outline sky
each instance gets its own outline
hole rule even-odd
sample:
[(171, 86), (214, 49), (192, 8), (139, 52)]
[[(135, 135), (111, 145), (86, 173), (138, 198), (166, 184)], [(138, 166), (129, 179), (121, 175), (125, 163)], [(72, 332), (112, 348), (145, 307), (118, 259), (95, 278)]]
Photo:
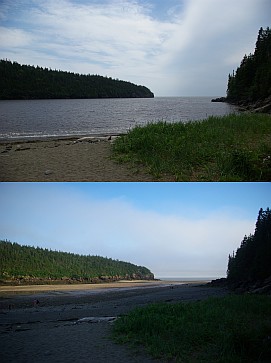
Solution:
[(244, 236), (254, 232), (256, 219), (260, 208), (266, 209), (271, 206), (271, 183), (0, 183), (1, 208), (0, 213), (0, 239), (6, 239), (20, 244), (88, 255), (97, 255), (121, 260), (148, 267), (158, 277), (225, 277), (227, 267), (228, 255), (238, 248)]
[(157, 96), (225, 96), (227, 86), (228, 76), (240, 63), (245, 54), (253, 53), (259, 29), (270, 26), (271, 0), (0, 0), (0, 58), (25, 64), (84, 74), (97, 74), (127, 81), (146, 86)]

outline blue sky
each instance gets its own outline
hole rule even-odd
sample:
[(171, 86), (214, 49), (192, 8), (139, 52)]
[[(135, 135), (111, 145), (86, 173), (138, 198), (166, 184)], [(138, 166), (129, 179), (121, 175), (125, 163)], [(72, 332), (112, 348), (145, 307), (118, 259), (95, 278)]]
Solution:
[(239, 246), (245, 234), (253, 233), (259, 209), (271, 206), (271, 183), (266, 183), (0, 183), (1, 210), (0, 215), (0, 238), (19, 243), (75, 253), (100, 255), (131, 262), (149, 267), (157, 277), (209, 277), (224, 276), (226, 272), (228, 255)]
[(239, 65), (244, 55), (253, 52), (259, 28), (270, 26), (271, 0), (87, 0), (0, 0), (0, 58), (5, 58), (22, 63), (86, 74), (100, 74), (148, 86), (158, 96), (224, 96), (226, 91), (228, 74)]

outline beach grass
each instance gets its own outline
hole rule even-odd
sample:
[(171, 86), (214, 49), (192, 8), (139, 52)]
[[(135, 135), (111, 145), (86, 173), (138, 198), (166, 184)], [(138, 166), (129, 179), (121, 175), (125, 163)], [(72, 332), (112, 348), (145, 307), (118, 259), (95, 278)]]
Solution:
[(116, 140), (113, 145), (114, 159), (120, 163), (127, 162), (139, 165), (144, 165), (151, 174), (157, 179), (168, 176), (170, 180), (183, 181), (271, 181), (271, 115), (264, 114), (240, 113), (219, 117), (210, 117), (206, 120), (174, 123), (168, 123), (164, 121), (156, 123), (150, 123), (145, 126), (138, 126)]
[(182, 362), (197, 363), (201, 362), (224, 363), (232, 362), (237, 363), (268, 362), (271, 355), (271, 301), (269, 296), (235, 295), (231, 295), (221, 298), (212, 298), (202, 301), (170, 304), (164, 303), (151, 304), (146, 307), (136, 309), (116, 320), (113, 327), (113, 335), (116, 342), (121, 343), (127, 343), (131, 346), (144, 346), (147, 352), (155, 358), (167, 362)]

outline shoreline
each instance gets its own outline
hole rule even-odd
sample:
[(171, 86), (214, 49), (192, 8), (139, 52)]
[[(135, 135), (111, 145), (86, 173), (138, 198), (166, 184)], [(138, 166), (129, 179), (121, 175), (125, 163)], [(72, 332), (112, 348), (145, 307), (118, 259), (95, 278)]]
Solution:
[(89, 133), (65, 135), (48, 135), (40, 136), (42, 135), (26, 136), (19, 136), (8, 138), (1, 138), (0, 136), (0, 146), (1, 144), (18, 143), (38, 142), (47, 141), (63, 141), (61, 140), (70, 141), (75, 141), (82, 138), (97, 139), (102, 139), (112, 137), (117, 137), (127, 134), (124, 132), (116, 132), (108, 133), (102, 132), (100, 133), (95, 133), (91, 134)]
[[(41, 363), (54, 362), (65, 362), (70, 363), (74, 362), (91, 363), (103, 362), (118, 363), (151, 363), (155, 361), (142, 349), (136, 354), (127, 347), (113, 342), (111, 337), (112, 331), (112, 321), (125, 314), (137, 307), (141, 307), (160, 302), (170, 304), (200, 300), (213, 296), (219, 298), (229, 293), (224, 289), (186, 284), (176, 284), (170, 285), (164, 285), (104, 290), (96, 290), (100, 293), (87, 293), (81, 294), (77, 291), (70, 293), (53, 292), (44, 294), (20, 295), (14, 295), (8, 298), (1, 298), (0, 331), (2, 342), (2, 348), (0, 354), (3, 362), (18, 363), (37, 361)], [(163, 361), (154, 360), (158, 363)]]
[[(157, 181), (149, 172), (147, 168), (140, 165), (132, 165), (130, 166), (119, 163), (113, 160), (112, 144), (119, 135), (113, 134), (106, 136), (103, 133), (96, 136), (74, 136), (29, 140), (12, 140), (0, 141), (0, 181), (5, 182), (43, 182), (47, 181), (52, 182), (67, 182), (71, 181), (75, 182), (115, 182), (119, 181), (126, 182), (135, 182), (142, 181), (146, 182)], [(158, 181), (172, 181), (170, 180), (160, 180)]]
[(0, 285), (0, 298), (9, 295), (11, 296), (24, 294), (25, 295), (32, 295), (37, 293), (66, 292), (77, 292), (82, 293), (92, 291), (103, 291), (115, 289), (125, 289), (157, 287), (165, 286), (182, 285), (204, 285), (211, 281), (209, 279), (203, 280), (199, 280), (190, 278), (192, 279), (186, 280), (158, 280), (121, 280), (113, 282), (99, 283), (56, 284), (47, 284), (17, 285)]
[(0, 298), (4, 296), (11, 295), (17, 295), (21, 294), (30, 295), (38, 293), (57, 292), (80, 292), (80, 291), (84, 292), (101, 290), (105, 291), (111, 289), (123, 289), (139, 287), (150, 287), (170, 284), (170, 282), (162, 281), (137, 280), (133, 281), (127, 281), (121, 280), (117, 282), (102, 283), (92, 284), (59, 284), (51, 285), (47, 284), (43, 285), (11, 285), (7, 286), (3, 285), (0, 285)]

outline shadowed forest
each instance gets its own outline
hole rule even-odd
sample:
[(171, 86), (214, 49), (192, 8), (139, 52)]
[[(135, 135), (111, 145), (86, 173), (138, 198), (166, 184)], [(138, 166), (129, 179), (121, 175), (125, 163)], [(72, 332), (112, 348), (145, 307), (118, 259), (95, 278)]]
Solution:
[(227, 279), (229, 283), (236, 287), (240, 285), (245, 286), (250, 286), (271, 277), (271, 212), (268, 207), (265, 211), (261, 208), (259, 212), (254, 233), (244, 237), (239, 248), (231, 255), (229, 255)]
[(8, 100), (9, 99), (78, 99), (101, 98), (151, 98), (155, 96), (147, 87), (133, 84), (133, 83), (96, 75), (85, 75), (39, 67), (40, 66), (21, 65), (16, 62), (12, 62), (8, 60), (0, 60), (0, 99)]
[(227, 101), (240, 104), (248, 104), (258, 100), (262, 100), (270, 96), (271, 96), (271, 31), (268, 26), (265, 30), (261, 27), (259, 31), (254, 54), (245, 55), (236, 71), (229, 75), (227, 93)]

